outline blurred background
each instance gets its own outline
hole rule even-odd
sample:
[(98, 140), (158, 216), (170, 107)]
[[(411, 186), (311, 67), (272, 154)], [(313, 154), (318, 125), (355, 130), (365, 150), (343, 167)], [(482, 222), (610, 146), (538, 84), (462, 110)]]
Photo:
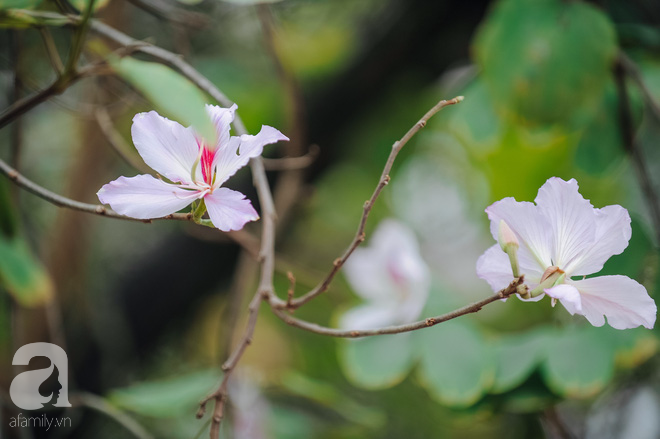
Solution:
[[(295, 273), (297, 295), (314, 287), (349, 243), (393, 144), (438, 100), (464, 94), (465, 101), (440, 113), (404, 148), (393, 169), (392, 179), (370, 216), (366, 238), (384, 218), (395, 218), (415, 231), (434, 284), (422, 316), (436, 315), (488, 296), (492, 291), (475, 273), (476, 260), (493, 242), (484, 208), (506, 195), (532, 202), (539, 187), (551, 176), (578, 179), (581, 194), (597, 207), (619, 203), (631, 213), (633, 233), (629, 248), (609, 261), (601, 274), (625, 274), (644, 284), (653, 298), (660, 285), (660, 200), (660, 6), (653, 0), (572, 1), (288, 0), (258, 5), (250, 0), (96, 0), (94, 18), (131, 36), (180, 54), (230, 98), (252, 134), (264, 123), (278, 128), (293, 141), (265, 148), (266, 158), (308, 156), (314, 159), (305, 169), (268, 171), (278, 210), (276, 289), (283, 298), (289, 286), (287, 271)], [(107, 414), (116, 410), (136, 421), (154, 438), (207, 438), (208, 422), (194, 419), (198, 402), (218, 383), (220, 365), (243, 328), (247, 303), (256, 288), (258, 264), (219, 231), (178, 222), (125, 222), (58, 208), (14, 186), (3, 176), (0, 180), (0, 438), (144, 438)], [(289, 328), (262, 306), (256, 333), (230, 389), (229, 415), (221, 430), (224, 438), (537, 438), (660, 438), (660, 384), (657, 330), (596, 328), (545, 300), (535, 305), (514, 300), (490, 305), (478, 314), (414, 333), (402, 350), (395, 336), (348, 342)], [(155, 109), (175, 119), (197, 101), (187, 98), (190, 85), (175, 69), (154, 67), (154, 59), (138, 52), (77, 83), (0, 130), (0, 157), (41, 186), (76, 200), (98, 204), (95, 193), (107, 181), (146, 172), (130, 138), (131, 118), (138, 112)], [(87, 2), (0, 1), (0, 109), (56, 80), (51, 53), (66, 58), (75, 30), (60, 20), (36, 18), (25, 11), (85, 10)], [(68, 352), (71, 409), (47, 411), (48, 417), (70, 417), (72, 426), (63, 428), (11, 428), (8, 422), (19, 412), (6, 395), (15, 372), (11, 365), (16, 348), (36, 340), (57, 343)], [(295, 314), (331, 327), (343, 312), (362, 302), (341, 275), (327, 292)], [(105, 59), (118, 45), (91, 30), (81, 54), (81, 65)], [(258, 205), (248, 168), (228, 182)], [(48, 395), (57, 384), (46, 382), (41, 393)], [(260, 222), (245, 229), (258, 237)]]

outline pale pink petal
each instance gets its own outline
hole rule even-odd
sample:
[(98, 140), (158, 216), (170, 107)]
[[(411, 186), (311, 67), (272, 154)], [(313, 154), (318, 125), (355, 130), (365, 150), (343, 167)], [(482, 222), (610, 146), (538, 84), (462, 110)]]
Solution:
[(225, 188), (219, 188), (212, 193), (205, 196), (205, 202), (210, 219), (214, 226), (222, 231), (239, 230), (248, 222), (258, 220), (259, 216), (248, 199), (242, 193)]
[(206, 109), (216, 128), (217, 138), (216, 148), (220, 147), (228, 144), (230, 137), (230, 126), (234, 119), (237, 106), (238, 105), (234, 104), (229, 108), (224, 108), (213, 105), (206, 105)]
[(99, 200), (104, 204), (108, 204), (118, 213), (134, 218), (142, 219), (159, 218), (175, 212), (185, 207), (195, 200), (201, 197), (202, 193), (198, 191), (183, 189), (175, 185), (167, 183), (150, 175), (139, 175), (134, 177), (121, 177), (103, 186), (97, 193)]
[(498, 240), (500, 220), (504, 220), (517, 237), (520, 244), (518, 255), (520, 270), (529, 277), (536, 273), (542, 273), (551, 263), (551, 254), (552, 244), (549, 223), (537, 206), (529, 202), (517, 202), (514, 198), (508, 197), (494, 203), (485, 210), (491, 222), (490, 228), (493, 239)]
[(550, 224), (550, 229), (545, 232), (553, 237), (552, 248), (552, 264), (563, 268), (568, 267), (595, 243), (596, 223), (593, 205), (579, 194), (577, 181), (573, 178), (567, 182), (557, 177), (552, 177), (540, 189), (535, 200), (539, 208)]
[(497, 243), (488, 249), (478, 258), (476, 270), (478, 277), (487, 281), (494, 291), (498, 291), (506, 287), (514, 279), (509, 258), (502, 250)]
[(603, 208), (594, 210), (596, 227), (595, 232), (595, 236), (593, 244), (582, 252), (579, 257), (574, 259), (572, 264), (564, 270), (572, 275), (587, 275), (599, 272), (603, 267), (604, 263), (612, 256), (622, 253), (628, 245), (632, 233), (630, 217), (626, 209), (617, 205), (611, 205)]
[(344, 268), (346, 277), (356, 294), (367, 300), (382, 302), (388, 301), (405, 304), (401, 314), (409, 315), (414, 314), (416, 308), (420, 311), (426, 301), (430, 287), (430, 273), (428, 267), (421, 257), (417, 240), (413, 232), (404, 225), (394, 220), (384, 220), (379, 225), (369, 243), (368, 247), (358, 248), (348, 260)]
[(605, 321), (604, 316), (607, 317), (608, 324), (615, 329), (623, 329), (634, 328), (641, 325), (649, 329), (653, 328), (656, 318), (657, 308), (655, 302), (648, 294), (644, 286), (626, 276), (617, 275), (613, 276), (602, 276), (576, 281), (566, 281), (579, 290), (582, 304), (582, 313), (593, 326), (602, 326)]
[(566, 309), (571, 315), (578, 314), (582, 314), (582, 303), (580, 293), (574, 286), (567, 284), (561, 284), (544, 290), (547, 295), (555, 299), (559, 300)]
[[(495, 244), (484, 252), (477, 261), (477, 275), (488, 282), (492, 289), (496, 292), (501, 290), (508, 286), (514, 279), (510, 263), (509, 258), (502, 250), (499, 244)], [(539, 295), (528, 299), (524, 299), (519, 295), (517, 295), (520, 300), (527, 302), (537, 302), (543, 298), (544, 294)], [(533, 281), (528, 282), (525, 279), (525, 284), (532, 289), (538, 284)], [(532, 278), (538, 277), (540, 280), (540, 275), (537, 271), (533, 271), (531, 275)], [(527, 279), (527, 274), (523, 272), (526, 277)]]
[(137, 150), (147, 165), (170, 180), (175, 182), (192, 183), (191, 171), (198, 154), (199, 148), (192, 128), (185, 128), (178, 123), (158, 115), (155, 111), (140, 113), (133, 118), (133, 124), (131, 130), (132, 138)]
[(401, 321), (397, 312), (396, 306), (392, 306), (392, 304), (366, 304), (351, 309), (342, 315), (339, 322), (340, 328), (347, 330), (356, 330), (375, 329), (387, 326), (406, 323), (406, 321)]
[(262, 153), (264, 145), (275, 143), (279, 141), (287, 141), (289, 139), (276, 129), (269, 126), (262, 126), (261, 130), (256, 136), (248, 135), (243, 135), (239, 137), (231, 137), (229, 141), (220, 145), (216, 153), (214, 164), (216, 168), (216, 178), (215, 185), (219, 186), (238, 171), (241, 168), (247, 164), (250, 158), (257, 157)]

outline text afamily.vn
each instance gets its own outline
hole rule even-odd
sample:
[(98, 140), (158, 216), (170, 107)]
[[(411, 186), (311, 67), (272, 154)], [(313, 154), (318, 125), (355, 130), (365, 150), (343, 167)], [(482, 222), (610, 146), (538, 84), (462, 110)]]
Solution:
[(52, 427), (72, 427), (71, 418), (67, 417), (55, 417), (49, 418), (45, 413), (40, 416), (24, 416), (21, 412), (17, 416), (9, 418), (9, 426), (13, 428), (22, 428), (20, 427), (29, 428), (45, 428), (47, 432)]

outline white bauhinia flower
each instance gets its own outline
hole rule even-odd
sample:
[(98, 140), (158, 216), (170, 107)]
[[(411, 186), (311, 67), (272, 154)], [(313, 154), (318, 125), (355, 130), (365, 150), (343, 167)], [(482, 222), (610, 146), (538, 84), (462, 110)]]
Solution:
[[(534, 203), (517, 201), (510, 197), (494, 203), (486, 209), (491, 225), (491, 233), (497, 241), (502, 220), (513, 231), (520, 245), (517, 254), (521, 273), (525, 275), (526, 284), (541, 293), (530, 300), (539, 300), (545, 293), (555, 300), (559, 300), (569, 313), (584, 315), (593, 326), (603, 326), (606, 317), (609, 325), (617, 329), (633, 328), (642, 325), (648, 329), (654, 326), (657, 309), (655, 303), (642, 285), (626, 276), (614, 275), (584, 278), (589, 275), (599, 272), (610, 257), (621, 253), (628, 245), (632, 232), (630, 218), (626, 209), (617, 205), (595, 208), (579, 194), (576, 180), (565, 181), (553, 176), (540, 189)], [(494, 244), (477, 261), (477, 274), (488, 282), (495, 292), (506, 287), (513, 277), (509, 258), (498, 244)]]
[(374, 234), (369, 247), (358, 248), (347, 261), (344, 268), (347, 279), (354, 292), (367, 302), (350, 310), (341, 317), (340, 326), (347, 329), (370, 329), (411, 322), (418, 318), (426, 302), (430, 287), (430, 275), (428, 267), (420, 256), (418, 243), (414, 234), (405, 225), (391, 219), (381, 222)]
[(132, 177), (121, 177), (103, 186), (97, 194), (101, 202), (109, 205), (119, 213), (133, 218), (146, 219), (163, 217), (180, 210), (196, 200), (203, 199), (211, 221), (215, 227), (224, 231), (239, 230), (248, 222), (260, 218), (249, 200), (241, 193), (221, 186), (252, 158), (261, 155), (264, 145), (290, 140), (276, 129), (265, 125), (257, 135), (230, 136), (230, 127), (237, 105), (227, 108), (207, 105), (206, 109), (216, 127), (217, 140), (215, 145), (208, 145), (191, 127), (185, 128), (178, 123), (163, 117), (154, 111), (138, 114), (134, 117), (131, 133), (136, 148), (146, 164), (174, 183), (169, 183), (149, 175), (139, 175)]

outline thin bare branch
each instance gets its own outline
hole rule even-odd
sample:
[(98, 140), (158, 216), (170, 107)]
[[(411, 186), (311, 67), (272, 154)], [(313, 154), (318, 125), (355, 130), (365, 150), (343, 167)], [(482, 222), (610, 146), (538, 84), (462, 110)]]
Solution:
[(138, 222), (149, 223), (155, 220), (177, 220), (192, 221), (192, 215), (189, 213), (176, 213), (168, 215), (162, 218), (146, 219), (138, 219), (125, 216), (118, 213), (102, 205), (84, 203), (70, 199), (50, 191), (38, 185), (25, 177), (1, 159), (0, 162), (0, 173), (5, 175), (17, 185), (47, 201), (54, 205), (92, 214), (113, 218)]
[(324, 292), (328, 289), (335, 276), (357, 247), (364, 241), (366, 236), (365, 231), (367, 220), (375, 202), (384, 188), (390, 181), (390, 172), (398, 154), (411, 138), (425, 126), (430, 118), (447, 106), (457, 104), (463, 100), (462, 95), (449, 100), (443, 100), (439, 102), (432, 108), (398, 141), (393, 144), (391, 152), (385, 165), (378, 183), (370, 199), (365, 202), (361, 219), (356, 233), (352, 241), (341, 257), (335, 259), (331, 270), (327, 276), (313, 289), (304, 295), (292, 301), (288, 309), (295, 309), (303, 305)]
[(341, 338), (355, 338), (408, 332), (431, 327), (467, 314), (478, 312), (485, 306), (496, 301), (507, 298), (513, 294), (518, 293), (524, 293), (526, 289), (523, 276), (515, 279), (505, 288), (487, 298), (445, 314), (424, 319), (413, 323), (366, 330), (343, 330), (326, 327), (299, 319), (291, 316), (282, 309), (272, 305), (273, 312), (282, 320), (289, 325), (311, 332), (322, 335)]
[(64, 72), (64, 66), (63, 64), (49, 28), (45, 27), (39, 27), (38, 29), (41, 35), (44, 42), (45, 49), (52, 66), (59, 76), (61, 74)]
[(219, 437), (220, 426), (225, 414), (225, 406), (227, 398), (228, 386), (229, 379), (232, 373), (235, 369), (246, 349), (251, 344), (258, 317), (258, 312), (259, 306), (264, 298), (264, 295), (258, 290), (253, 297), (248, 308), (249, 313), (248, 320), (244, 334), (238, 345), (232, 353), (228, 360), (224, 363), (222, 367), (224, 374), (218, 389), (202, 400), (196, 418), (201, 419), (204, 415), (206, 411), (206, 405), (211, 400), (215, 400), (215, 406), (211, 420), (210, 437), (216, 439)]
[(135, 169), (146, 174), (153, 174), (153, 170), (146, 166), (144, 162), (128, 152), (130, 148), (123, 138), (115, 128), (111, 118), (107, 111), (104, 107), (100, 106), (95, 109), (94, 114), (96, 121), (107, 140), (110, 145), (114, 150), (124, 161)]
[(306, 168), (310, 166), (318, 156), (320, 149), (317, 145), (311, 145), (308, 153), (304, 155), (297, 157), (269, 158), (263, 158), (264, 167), (268, 171), (279, 171), (298, 170)]
[(637, 172), (638, 181), (646, 201), (655, 230), (656, 236), (656, 243), (660, 246), (660, 200), (653, 184), (647, 162), (636, 139), (631, 107), (626, 81), (626, 76), (630, 69), (631, 61), (620, 57), (615, 64), (614, 69), (614, 74), (618, 98), (618, 113), (622, 144), (624, 148), (630, 156)]

